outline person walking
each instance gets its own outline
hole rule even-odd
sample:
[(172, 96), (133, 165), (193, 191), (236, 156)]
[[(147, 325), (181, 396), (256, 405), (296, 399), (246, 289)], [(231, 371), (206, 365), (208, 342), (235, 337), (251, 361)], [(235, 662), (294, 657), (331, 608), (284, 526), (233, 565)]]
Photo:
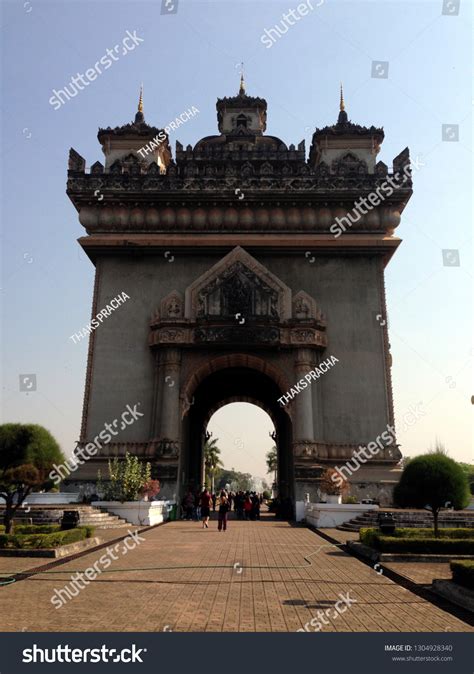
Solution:
[(212, 493), (212, 497), (213, 511), (214, 512), (216, 511), (216, 507), (217, 497), (215, 493)]
[(252, 508), (251, 509), (251, 520), (254, 520), (259, 519), (259, 515), (260, 507), (258, 495), (254, 492), (251, 497)]
[(218, 531), (226, 531), (227, 525), (227, 516), (229, 509), (229, 502), (227, 497), (224, 491), (222, 491), (219, 499), (218, 522)]
[(202, 524), (203, 524), (202, 528), (208, 528), (208, 524), (210, 515), (210, 506), (212, 498), (206, 487), (202, 493), (200, 499), (201, 512)]

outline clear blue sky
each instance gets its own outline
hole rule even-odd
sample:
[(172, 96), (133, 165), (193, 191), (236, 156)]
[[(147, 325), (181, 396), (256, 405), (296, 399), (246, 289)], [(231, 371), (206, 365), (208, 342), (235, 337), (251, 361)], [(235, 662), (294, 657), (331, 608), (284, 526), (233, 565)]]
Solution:
[[(259, 38), (298, 3), (179, 0), (177, 14), (160, 15), (161, 1), (3, 2), (2, 35), (3, 63), (2, 129), (3, 209), (3, 420), (37, 422), (49, 427), (68, 454), (79, 434), (87, 349), (86, 339), (75, 345), (68, 337), (89, 321), (94, 268), (75, 241), (83, 232), (65, 192), (68, 149), (72, 146), (86, 158), (88, 167), (102, 156), (96, 136), (98, 126), (118, 125), (131, 121), (135, 113), (139, 83), (144, 82), (146, 120), (160, 127), (194, 104), (201, 112), (171, 135), (173, 149), (176, 138), (186, 145), (216, 131), (215, 98), (237, 93), (240, 62), (244, 61), (248, 93), (268, 99), (268, 132), (294, 144), (306, 137), (308, 150), (312, 129), (336, 121), (340, 80), (344, 82), (347, 113), (354, 122), (384, 126), (386, 136), (380, 158), (388, 164), (407, 145), (413, 156), (422, 154), (425, 165), (414, 177), (414, 193), (396, 233), (404, 240), (388, 267), (386, 279), (393, 360), (393, 385), (397, 419), (399, 423), (410, 407), (422, 401), (425, 416), (397, 436), (406, 455), (421, 453), (438, 438), (455, 458), (471, 461), (471, 296), (471, 114), (472, 109), (470, 37), (472, 32), (470, 2), (461, 0), (459, 15), (442, 15), (442, 1), (370, 2), (327, 0), (294, 25), (268, 50)], [(127, 29), (145, 40), (57, 111), (48, 103), (53, 89), (63, 88), (78, 71), (83, 73), (124, 38)], [(223, 438), (226, 464), (264, 476), (264, 439), (270, 423), (247, 451), (236, 454), (230, 407), (221, 411), (216, 436)], [(37, 392), (19, 392), (19, 374), (36, 373)], [(441, 124), (459, 124), (459, 142), (442, 142)], [(443, 267), (442, 249), (459, 249), (460, 267)], [(389, 62), (388, 79), (370, 77), (373, 60)]]

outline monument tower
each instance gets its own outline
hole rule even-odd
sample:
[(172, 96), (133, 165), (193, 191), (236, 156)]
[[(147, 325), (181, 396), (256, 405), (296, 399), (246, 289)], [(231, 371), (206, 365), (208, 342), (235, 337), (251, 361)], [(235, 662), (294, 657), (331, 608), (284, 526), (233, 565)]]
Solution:
[[(218, 132), (184, 148), (177, 140), (174, 157), (165, 131), (146, 124), (141, 97), (134, 123), (99, 130), (98, 136), (105, 158), (86, 171), (84, 158), (70, 150), (67, 191), (86, 233), (78, 241), (96, 268), (92, 317), (123, 291), (130, 298), (102, 322), (90, 335), (80, 446), (96, 441), (106, 422), (117, 419), (124, 408), (137, 404), (142, 416), (121, 429), (74, 473), (69, 488), (95, 480), (99, 466), (105, 475), (107, 459), (128, 451), (151, 463), (164, 497), (180, 497), (189, 485), (198, 487), (202, 479), (203, 445), (207, 424), (215, 410), (232, 401), (254, 402), (268, 413), (275, 425), (280, 495), (300, 501), (307, 492), (315, 499), (321, 469), (350, 461), (358, 448), (376, 440), (394, 421), (383, 271), (401, 241), (393, 234), (412, 191), (408, 148), (393, 159), (393, 170), (377, 158), (385, 134), (382, 129), (349, 122), (342, 95), (337, 123), (315, 130), (307, 157), (304, 141), (287, 146), (280, 138), (267, 134), (267, 101), (247, 94), (243, 78), (237, 95), (216, 100)], [(394, 437), (352, 475), (352, 493), (388, 501), (401, 455)]]

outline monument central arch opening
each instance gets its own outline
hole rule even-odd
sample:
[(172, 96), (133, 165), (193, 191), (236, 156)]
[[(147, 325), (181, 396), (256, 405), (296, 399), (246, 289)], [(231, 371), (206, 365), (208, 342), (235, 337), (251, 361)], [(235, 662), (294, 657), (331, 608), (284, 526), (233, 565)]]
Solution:
[[(276, 438), (275, 424), (265, 409), (250, 399), (243, 401), (228, 401), (213, 413), (207, 426), (205, 452), (205, 470), (206, 484), (213, 486), (216, 493), (229, 485), (232, 492), (242, 491), (266, 492), (265, 498), (276, 496), (277, 473)], [(213, 447), (219, 448), (217, 454), (221, 463), (214, 469), (216, 454)]]
[(278, 403), (278, 399), (281, 395), (281, 388), (269, 374), (262, 371), (264, 364), (258, 359), (253, 358), (245, 364), (245, 358), (240, 357), (243, 363), (238, 365), (239, 358), (233, 357), (234, 364), (229, 366), (221, 362), (222, 369), (212, 370), (219, 365), (210, 361), (208, 373), (204, 375), (194, 390), (189, 408), (182, 419), (182, 448), (180, 465), (181, 491), (188, 489), (197, 489), (203, 484), (204, 466), (203, 448), (206, 440), (206, 433), (210, 419), (217, 410), (232, 402), (249, 402), (261, 408), (269, 415), (275, 430), (274, 443), (277, 449), (278, 464), (276, 489), (281, 498), (294, 498), (293, 486), (294, 474), (292, 455), (292, 422), (289, 412)]

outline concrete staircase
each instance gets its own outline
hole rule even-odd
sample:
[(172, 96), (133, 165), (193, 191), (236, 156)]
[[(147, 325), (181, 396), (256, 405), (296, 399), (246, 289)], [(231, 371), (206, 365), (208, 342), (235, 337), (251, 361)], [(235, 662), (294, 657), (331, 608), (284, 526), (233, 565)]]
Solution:
[[(378, 511), (369, 511), (336, 527), (339, 530), (357, 532), (362, 528), (373, 527), (378, 527), (378, 512), (390, 512), (394, 517), (397, 527), (405, 528), (432, 528), (433, 524), (432, 516), (426, 511), (417, 510), (415, 511), (386, 509), (382, 509)], [(439, 517), (439, 526), (447, 528), (470, 527), (474, 527), (474, 511), (465, 511), (443, 511)]]
[[(79, 512), (79, 525), (87, 525), (92, 526), (98, 529), (123, 528), (132, 526), (127, 521), (109, 513), (89, 505), (75, 504), (66, 504), (63, 506), (32, 505), (25, 508), (21, 508), (17, 511), (14, 519), (16, 523), (41, 525), (42, 524), (57, 524), (63, 515), (64, 510), (73, 511)], [(0, 522), (3, 515), (3, 508), (0, 508)]]

